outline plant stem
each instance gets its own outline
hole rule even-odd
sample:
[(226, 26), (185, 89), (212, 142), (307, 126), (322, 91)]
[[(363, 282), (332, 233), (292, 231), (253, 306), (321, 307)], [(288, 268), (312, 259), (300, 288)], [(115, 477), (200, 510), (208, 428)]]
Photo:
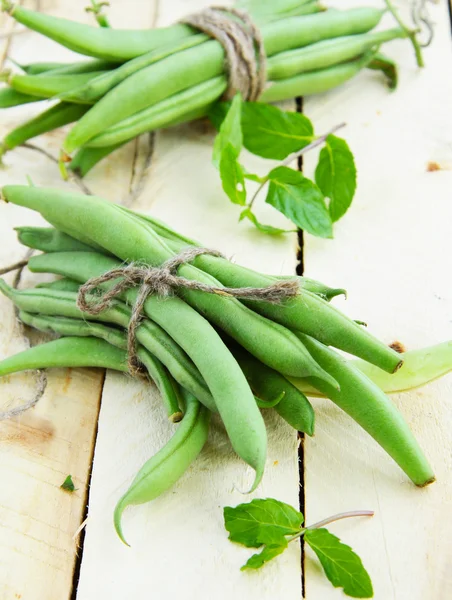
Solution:
[(304, 535), (307, 530), (309, 530), (321, 528), (333, 522), (347, 518), (362, 517), (367, 516), (371, 517), (374, 516), (374, 511), (366, 510), (357, 510), (359, 511), (354, 511), (339, 513), (300, 530), (301, 531), (287, 539), (288, 543)]
[(16, 270), (20, 269), (28, 265), (28, 259), (25, 260), (22, 260), (14, 264), (7, 267), (3, 268), (0, 269), (0, 275), (3, 275)]
[[(295, 160), (309, 151), (323, 144), (326, 140), (328, 136), (334, 133), (338, 130), (346, 126), (346, 122), (342, 122), (332, 128), (324, 134), (320, 136), (299, 151), (295, 153), (290, 154), (285, 160), (281, 162), (278, 166), (288, 166)], [(248, 204), (248, 208), (252, 209), (251, 208), (258, 195), (263, 188), (269, 181), (268, 175), (262, 183), (261, 183)]]
[(406, 32), (413, 46), (416, 58), (417, 65), (420, 67), (425, 67), (424, 63), (421, 47), (416, 37), (418, 30), (413, 30), (407, 27), (400, 17), (396, 9), (391, 0), (384, 0), (389, 10), (397, 22)]

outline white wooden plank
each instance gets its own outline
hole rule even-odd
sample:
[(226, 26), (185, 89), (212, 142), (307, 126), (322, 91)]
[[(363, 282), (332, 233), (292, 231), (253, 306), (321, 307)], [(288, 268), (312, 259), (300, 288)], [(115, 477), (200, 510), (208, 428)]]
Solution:
[[(356, 155), (359, 178), (358, 193), (351, 210), (335, 227), (334, 242), (305, 237), (305, 274), (348, 289), (349, 300), (337, 304), (353, 317), (366, 321), (373, 332), (388, 343), (400, 339), (409, 350), (451, 339), (452, 282), (450, 277), (452, 212), (450, 201), (452, 171), (427, 172), (429, 160), (447, 166), (452, 158), (451, 140), (452, 128), (449, 107), (452, 90), (450, 24), (446, 4), (430, 8), (436, 25), (434, 43), (425, 53), (427, 67), (421, 73), (414, 67), (411, 49), (405, 41), (388, 46), (388, 52), (400, 65), (401, 80), (397, 91), (391, 94), (383, 89), (374, 74), (364, 75), (335, 92), (305, 101), (305, 110), (320, 132), (343, 120), (349, 124), (343, 133)], [(358, 551), (373, 578), (376, 600), (415, 600), (423, 598), (445, 599), (452, 597), (450, 529), (448, 523), (452, 504), (451, 457), (452, 410), (450, 400), (452, 381), (450, 376), (416, 392), (399, 395), (393, 399), (405, 416), (434, 468), (438, 481), (426, 489), (416, 489), (398, 468), (351, 420), (328, 402), (317, 402), (317, 430), (315, 438), (305, 440), (305, 483), (307, 520), (311, 522), (343, 510), (372, 509), (377, 512), (373, 520), (345, 521), (330, 528)], [(319, 576), (319, 568), (307, 549), (306, 564), (306, 596), (308, 600), (341, 598), (341, 593)], [(313, 168), (315, 157), (308, 157), (305, 164), (308, 172)]]
[[(103, 372), (87, 369), (49, 371), (47, 391), (36, 407), (18, 418), (0, 422), (0, 592), (1, 599), (20, 598), (24, 600), (62, 600), (71, 597), (74, 567), (77, 556), (77, 542), (73, 537), (84, 517), (103, 377)], [(60, 177), (56, 163), (38, 152), (20, 148), (4, 157), (6, 168), (0, 172), (1, 184), (25, 183), (27, 174), (36, 185), (67, 187)], [(4, 204), (0, 208), (0, 230), (2, 242), (0, 250), (0, 265), (5, 266), (23, 258), (24, 250), (17, 242), (13, 227), (20, 225), (38, 225), (44, 223), (35, 213)], [(55, 54), (56, 45), (37, 34), (27, 32), (14, 37), (7, 54), (23, 63), (42, 60), (70, 60), (72, 53), (62, 50)], [(10, 302), (1, 296), (0, 354), (3, 358), (27, 347), (27, 342), (17, 324)], [(105, 194), (127, 196), (134, 150), (130, 145), (118, 153), (109, 166), (112, 172), (104, 181)], [(2, 381), (1, 411), (33, 396), (35, 381), (31, 375), (16, 375)], [(43, 110), (39, 103), (2, 111), (0, 115), (0, 137), (18, 124)], [(42, 2), (41, 9), (87, 21), (91, 18), (84, 12), (85, 0), (76, 2)], [(33, 142), (52, 156), (56, 157), (65, 132), (58, 130)], [(70, 472), (77, 489), (72, 495), (62, 491), (59, 486)], [(132, 7), (130, 2), (128, 6), (122, 5), (125, 23)], [(30, 285), (38, 278), (25, 275), (23, 285)], [(3, 14), (4, 31), (10, 25)]]
[[(155, 392), (112, 373), (107, 378), (102, 404), (90, 495), (89, 513), (77, 600), (90, 600), (102, 596), (121, 599), (126, 595), (137, 599), (147, 597), (151, 585), (153, 594), (161, 600), (182, 596), (187, 599), (208, 597), (231, 598), (233, 594), (251, 599), (283, 597), (288, 600), (301, 598), (300, 552), (297, 544), (258, 576), (241, 573), (239, 569), (251, 552), (229, 543), (223, 524), (222, 509), (225, 505), (234, 505), (257, 496), (272, 496), (298, 506), (297, 436), (279, 418), (269, 416), (268, 422), (270, 434), (268, 464), (262, 485), (253, 496), (244, 496), (232, 488), (245, 489), (250, 472), (233, 453), (222, 429), (215, 424), (207, 446), (198, 460), (174, 488), (152, 503), (130, 509), (124, 516), (124, 529), (132, 548), (126, 548), (119, 542), (112, 528), (112, 514), (116, 501), (128, 486), (139, 467), (168, 440), (174, 427), (168, 424)], [(277, 240), (257, 233), (245, 225), (238, 226), (238, 208), (229, 205), (221, 190), (218, 175), (211, 164), (212, 134), (202, 123), (156, 133), (154, 154), (148, 183), (135, 206), (166, 221), (173, 227), (234, 257), (240, 263), (269, 272), (295, 272), (295, 236)], [(179, 2), (173, 0), (160, 6), (158, 24), (169, 24), (183, 14), (209, 4), (198, 0)], [(94, 176), (87, 180), (94, 190), (97, 186)]]

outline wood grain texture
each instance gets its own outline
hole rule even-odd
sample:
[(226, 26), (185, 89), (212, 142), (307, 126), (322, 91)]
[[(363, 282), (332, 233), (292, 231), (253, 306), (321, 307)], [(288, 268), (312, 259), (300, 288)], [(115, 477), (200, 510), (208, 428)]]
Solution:
[[(451, 97), (452, 44), (446, 3), (429, 8), (436, 25), (433, 45), (425, 51), (426, 67), (421, 73), (415, 68), (410, 46), (404, 42), (391, 44), (386, 51), (400, 63), (400, 86), (394, 93), (386, 92), (375, 74), (365, 75), (330, 94), (306, 100), (305, 111), (321, 132), (343, 119), (349, 124), (343, 132), (356, 156), (359, 181), (358, 192), (351, 210), (335, 227), (335, 239), (328, 242), (305, 237), (305, 274), (347, 289), (350, 299), (336, 303), (349, 315), (369, 323), (369, 329), (388, 343), (399, 339), (409, 350), (452, 339), (451, 225), (452, 221), (451, 190), (452, 127), (447, 98)], [(429, 458), (437, 475), (437, 482), (425, 489), (416, 489), (385, 453), (344, 414), (328, 402), (316, 402), (317, 428), (315, 439), (305, 441), (306, 510), (308, 523), (343, 510), (372, 509), (376, 512), (374, 519), (342, 522), (330, 528), (358, 551), (373, 578), (376, 600), (417, 600), (428, 598), (443, 600), (452, 596), (452, 550), (449, 517), (452, 506), (452, 407), (451, 402), (452, 380), (449, 376), (422, 389), (393, 397)], [(341, 593), (319, 576), (319, 569), (308, 549), (306, 559), (306, 598), (327, 600), (341, 597)], [(315, 157), (309, 156), (305, 162), (308, 173), (313, 168)], [(429, 162), (437, 163), (443, 170), (428, 172)]]

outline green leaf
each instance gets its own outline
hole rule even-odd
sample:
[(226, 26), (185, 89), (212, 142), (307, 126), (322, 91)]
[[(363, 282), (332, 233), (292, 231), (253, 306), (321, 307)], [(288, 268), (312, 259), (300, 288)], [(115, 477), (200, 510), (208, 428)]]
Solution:
[(267, 177), (264, 176), (262, 177), (252, 173), (248, 172), (243, 168), (244, 176), (247, 179), (254, 182), (259, 183), (263, 183), (267, 181)]
[(227, 144), (222, 150), (219, 167), (223, 190), (224, 190), (232, 202), (244, 206), (246, 203), (246, 190), (243, 170), (240, 164), (237, 160), (237, 155), (235, 150), (231, 144)]
[(398, 80), (398, 68), (396, 63), (391, 59), (382, 54), (378, 53), (367, 66), (369, 69), (382, 71), (387, 78), (387, 82), (388, 86), (391, 90), (395, 90), (397, 88)]
[(285, 158), (290, 154), (301, 149), (310, 143), (314, 138), (313, 125), (305, 115), (293, 112), (286, 112), (276, 107), (261, 103), (253, 103), (247, 102), (242, 105), (242, 126), (244, 146), (251, 152), (265, 158), (281, 160)]
[(224, 513), (225, 527), (229, 533), (229, 539), (245, 546), (257, 548), (264, 544), (275, 545), (285, 544), (284, 536), (299, 533), (303, 520), (302, 514), (289, 505), (271, 498), (265, 499), (256, 499), (249, 503), (240, 504), (234, 508), (225, 506)]
[(210, 121), (218, 132), (221, 126), (221, 125), (224, 120), (231, 105), (231, 101), (225, 102), (221, 102), (217, 101), (211, 108), (208, 114)]
[(221, 161), (223, 150), (228, 146), (232, 147), (237, 157), (239, 156), (243, 143), (243, 139), (241, 125), (241, 112), (242, 102), (240, 93), (237, 93), (233, 100), (227, 113), (220, 127), (219, 132), (215, 139), (213, 153), (213, 162), (217, 167)]
[(266, 199), (267, 203), (273, 206), (287, 217), (297, 226), (310, 233), (319, 237), (332, 238), (332, 222), (321, 191), (313, 182), (305, 177), (298, 171), (282, 166), (272, 170), (269, 174), (270, 184)]
[(60, 488), (71, 493), (75, 491), (75, 488), (71, 475), (68, 475), (64, 481), (61, 485)]
[(287, 548), (288, 544), (285, 538), (281, 538), (281, 543), (277, 544), (272, 544), (264, 547), (262, 551), (251, 556), (246, 563), (246, 564), (241, 567), (241, 570), (253, 569), (257, 569), (262, 567), (266, 563), (272, 559), (279, 555)]
[(330, 198), (329, 211), (333, 222), (339, 220), (347, 211), (353, 199), (356, 188), (356, 169), (353, 156), (345, 140), (330, 134), (326, 139), (326, 146), (320, 151), (319, 160), (315, 173), (315, 180), (318, 186), (326, 197)]
[(278, 235), (290, 232), (294, 230), (286, 230), (274, 227), (270, 225), (266, 225), (259, 222), (257, 218), (248, 207), (240, 213), (239, 221), (241, 221), (245, 218), (249, 219), (256, 227), (260, 231), (272, 235)]
[(323, 529), (307, 529), (304, 535), (305, 540), (317, 555), (324, 569), (326, 575), (334, 587), (342, 587), (345, 594), (357, 598), (369, 598), (373, 597), (373, 590), (371, 580), (360, 559), (356, 553), (348, 546), (344, 544), (335, 536), (327, 530)]

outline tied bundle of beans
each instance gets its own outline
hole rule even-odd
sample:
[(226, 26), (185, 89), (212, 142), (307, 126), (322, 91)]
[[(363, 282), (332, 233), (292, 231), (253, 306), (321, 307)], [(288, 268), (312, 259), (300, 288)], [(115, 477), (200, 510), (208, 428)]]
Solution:
[(244, 99), (270, 103), (299, 96), (323, 92), (344, 83), (366, 67), (379, 68), (375, 58), (380, 44), (410, 35), (404, 27), (398, 27), (381, 31), (372, 31), (379, 23), (385, 10), (374, 8), (358, 8), (350, 10), (321, 10), (316, 0), (283, 0), (275, 3), (242, 1), (240, 10), (209, 9), (170, 27), (150, 30), (132, 31), (92, 27), (32, 11), (3, 0), (3, 8), (20, 23), (91, 59), (67, 65), (39, 63), (23, 66), (24, 74), (12, 74), (4, 76), (9, 86), (0, 90), (0, 108), (57, 97), (60, 102), (38, 116), (9, 133), (3, 141), (3, 152), (22, 144), (31, 138), (72, 122), (77, 122), (64, 140), (61, 156), (62, 171), (66, 173), (66, 165), (83, 176), (101, 159), (140, 134), (205, 116), (219, 99), (231, 96), (237, 90), (242, 92)]
[[(0, 376), (28, 369), (68, 366), (97, 366), (128, 372), (131, 361), (156, 382), (171, 420), (183, 420), (169, 444), (145, 464), (115, 510), (115, 524), (121, 536), (121, 516), (125, 506), (150, 501), (173, 484), (200, 452), (207, 437), (210, 413), (219, 413), (235, 452), (255, 471), (254, 489), (262, 478), (266, 457), (266, 429), (259, 409), (273, 407), (291, 426), (312, 436), (314, 429), (314, 411), (304, 392), (328, 397), (362, 426), (391, 456), (418, 487), (434, 481), (433, 472), (402, 416), (377, 384), (392, 391), (418, 385), (444, 373), (451, 365), (451, 344), (445, 344), (424, 355), (400, 355), (373, 337), (370, 333), (333, 307), (329, 301), (344, 290), (331, 288), (313, 280), (297, 277), (271, 277), (234, 264), (217, 252), (207, 250), (156, 220), (100, 199), (54, 189), (8, 185), (1, 190), (5, 201), (38, 211), (52, 228), (18, 227), (19, 240), (28, 247), (44, 252), (31, 258), (28, 265), (32, 272), (57, 274), (63, 279), (19, 292), (0, 280), (0, 290), (13, 301), (23, 322), (39, 330), (63, 336), (0, 362)], [(336, 349), (353, 354), (361, 360), (347, 361)]]

